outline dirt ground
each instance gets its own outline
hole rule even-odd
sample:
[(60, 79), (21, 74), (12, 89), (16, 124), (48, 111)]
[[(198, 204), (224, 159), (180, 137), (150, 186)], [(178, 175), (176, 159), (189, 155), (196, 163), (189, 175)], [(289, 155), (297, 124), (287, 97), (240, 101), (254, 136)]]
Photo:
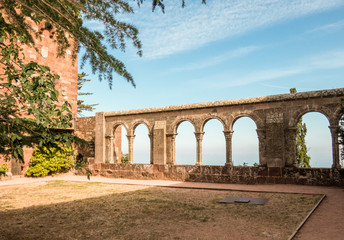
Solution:
[[(38, 181), (27, 184), (15, 185), (0, 185), (0, 239), (287, 239), (319, 200), (322, 195), (304, 194), (295, 194), (198, 189), (171, 188), (141, 185), (129, 185), (93, 182), (86, 183), (82, 182), (58, 181)], [(240, 203), (228, 204), (219, 204), (218, 201), (228, 196), (257, 197), (270, 199), (265, 205), (252, 205)]]

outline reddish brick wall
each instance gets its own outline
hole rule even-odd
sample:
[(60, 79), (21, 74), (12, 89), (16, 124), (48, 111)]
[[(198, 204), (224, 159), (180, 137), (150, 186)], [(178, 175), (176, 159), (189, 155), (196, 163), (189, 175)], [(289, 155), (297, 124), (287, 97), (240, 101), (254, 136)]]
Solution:
[[(36, 43), (35, 47), (40, 51), (38, 52), (34, 49), (27, 46), (23, 46), (24, 61), (28, 62), (32, 61), (37, 62), (42, 65), (48, 66), (52, 71), (60, 76), (60, 79), (56, 81), (56, 89), (60, 91), (59, 100), (61, 104), (67, 100), (72, 106), (72, 113), (74, 120), (77, 115), (77, 84), (78, 70), (77, 59), (73, 62), (71, 50), (67, 50), (64, 58), (57, 58), (57, 45), (54, 41), (55, 35), (54, 29), (50, 30), (45, 29), (41, 26), (37, 26), (32, 20), (26, 20), (33, 28), (33, 29), (41, 34), (41, 39), (36, 39)], [(6, 162), (11, 172), (15, 175), (20, 174), (26, 170), (29, 161), (34, 150), (28, 148), (24, 148), (24, 156), (25, 164), (21, 165), (16, 162)], [(0, 155), (0, 165), (5, 163), (3, 156)], [(3, 71), (0, 68), (0, 73)]]
[(73, 118), (76, 118), (77, 114), (77, 82), (78, 70), (77, 59), (73, 63), (72, 57), (72, 53), (70, 49), (67, 50), (65, 56), (58, 58), (57, 55), (57, 45), (55, 41), (55, 33), (54, 29), (50, 30), (45, 29), (41, 26), (37, 26), (33, 21), (27, 20), (28, 23), (32, 25), (34, 30), (40, 32), (41, 39), (36, 39), (35, 43), (35, 47), (40, 51), (38, 52), (32, 48), (26, 47), (28, 46), (23, 46), (23, 51), (25, 58), (26, 62), (32, 61), (37, 62), (42, 65), (48, 66), (52, 71), (60, 76), (60, 79), (56, 81), (56, 86), (60, 93), (59, 98), (60, 103), (67, 101), (72, 105), (72, 110)]

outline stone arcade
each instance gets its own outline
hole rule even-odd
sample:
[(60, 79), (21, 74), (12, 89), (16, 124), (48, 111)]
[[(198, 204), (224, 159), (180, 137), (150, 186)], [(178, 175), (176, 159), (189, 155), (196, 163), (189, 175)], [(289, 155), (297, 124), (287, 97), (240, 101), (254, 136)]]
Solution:
[[(277, 183), (332, 184), (343, 185), (343, 170), (340, 165), (339, 158), (338, 132), (342, 105), (344, 101), (344, 88), (337, 89), (267, 96), (242, 99), (153, 108), (113, 112), (102, 112), (96, 113), (95, 126), (89, 126), (95, 130), (95, 158), (91, 160), (95, 172), (105, 176), (166, 179), (216, 182)], [(296, 159), (296, 125), (301, 116), (309, 112), (320, 112), (328, 119), (332, 140), (332, 152), (333, 160), (332, 169), (298, 169)], [(233, 131), (232, 129), (234, 122), (241, 117), (249, 117), (256, 123), (259, 142), (259, 167), (238, 167), (232, 165), (232, 149), (231, 142)], [(202, 166), (202, 142), (204, 124), (211, 119), (218, 119), (223, 125), (223, 131), (226, 143), (226, 166)], [(175, 140), (178, 125), (184, 121), (189, 121), (194, 127), (197, 150), (197, 160), (196, 165), (176, 165), (175, 156)], [(145, 124), (149, 130), (150, 142), (150, 165), (133, 164), (133, 152), (134, 130), (140, 124)], [(114, 158), (114, 149), (115, 129), (122, 124), (127, 130), (129, 157), (129, 164), (116, 164)]]

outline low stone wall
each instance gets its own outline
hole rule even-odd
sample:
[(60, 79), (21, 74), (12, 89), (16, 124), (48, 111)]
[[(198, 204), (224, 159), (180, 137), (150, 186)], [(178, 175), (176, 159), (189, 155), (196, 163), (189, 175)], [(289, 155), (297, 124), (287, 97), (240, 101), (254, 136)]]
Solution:
[(95, 164), (93, 158), (89, 158), (90, 168), (94, 176), (100, 175), (105, 177), (139, 179), (153, 179), (170, 180), (185, 181), (200, 182), (223, 183), (258, 184), (291, 184), (314, 185), (327, 185), (344, 186), (344, 169), (311, 168), (307, 169), (295, 168), (267, 167), (258, 167), (236, 166), (232, 167), (222, 166), (204, 166), (182, 165), (160, 165), (138, 164), (117, 164), (103, 163)]

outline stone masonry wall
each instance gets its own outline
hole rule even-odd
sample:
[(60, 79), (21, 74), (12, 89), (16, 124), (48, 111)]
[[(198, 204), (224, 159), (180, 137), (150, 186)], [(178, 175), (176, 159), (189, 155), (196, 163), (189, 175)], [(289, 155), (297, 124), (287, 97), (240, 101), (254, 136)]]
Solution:
[(75, 134), (79, 137), (89, 142), (89, 146), (87, 147), (82, 148), (78, 148), (78, 153), (82, 154), (85, 157), (94, 157), (94, 153), (95, 135), (95, 130), (94, 132), (95, 126), (95, 117), (82, 117), (76, 119)]
[[(78, 148), (78, 153), (82, 154), (84, 158), (85, 157), (94, 157), (95, 155), (95, 117), (81, 117), (76, 119), (75, 134), (79, 137), (89, 142), (89, 146), (87, 147), (82, 148)], [(121, 128), (119, 127), (115, 130), (114, 153), (115, 151), (113, 162), (120, 163), (121, 161)]]
[(90, 168), (94, 176), (101, 176), (115, 178), (144, 179), (154, 179), (199, 182), (242, 184), (299, 184), (303, 185), (344, 186), (344, 169), (324, 168), (297, 168), (269, 167), (227, 166), (203, 166), (181, 165), (160, 165), (138, 164), (117, 164), (101, 163), (95, 164), (93, 158), (90, 158)]

